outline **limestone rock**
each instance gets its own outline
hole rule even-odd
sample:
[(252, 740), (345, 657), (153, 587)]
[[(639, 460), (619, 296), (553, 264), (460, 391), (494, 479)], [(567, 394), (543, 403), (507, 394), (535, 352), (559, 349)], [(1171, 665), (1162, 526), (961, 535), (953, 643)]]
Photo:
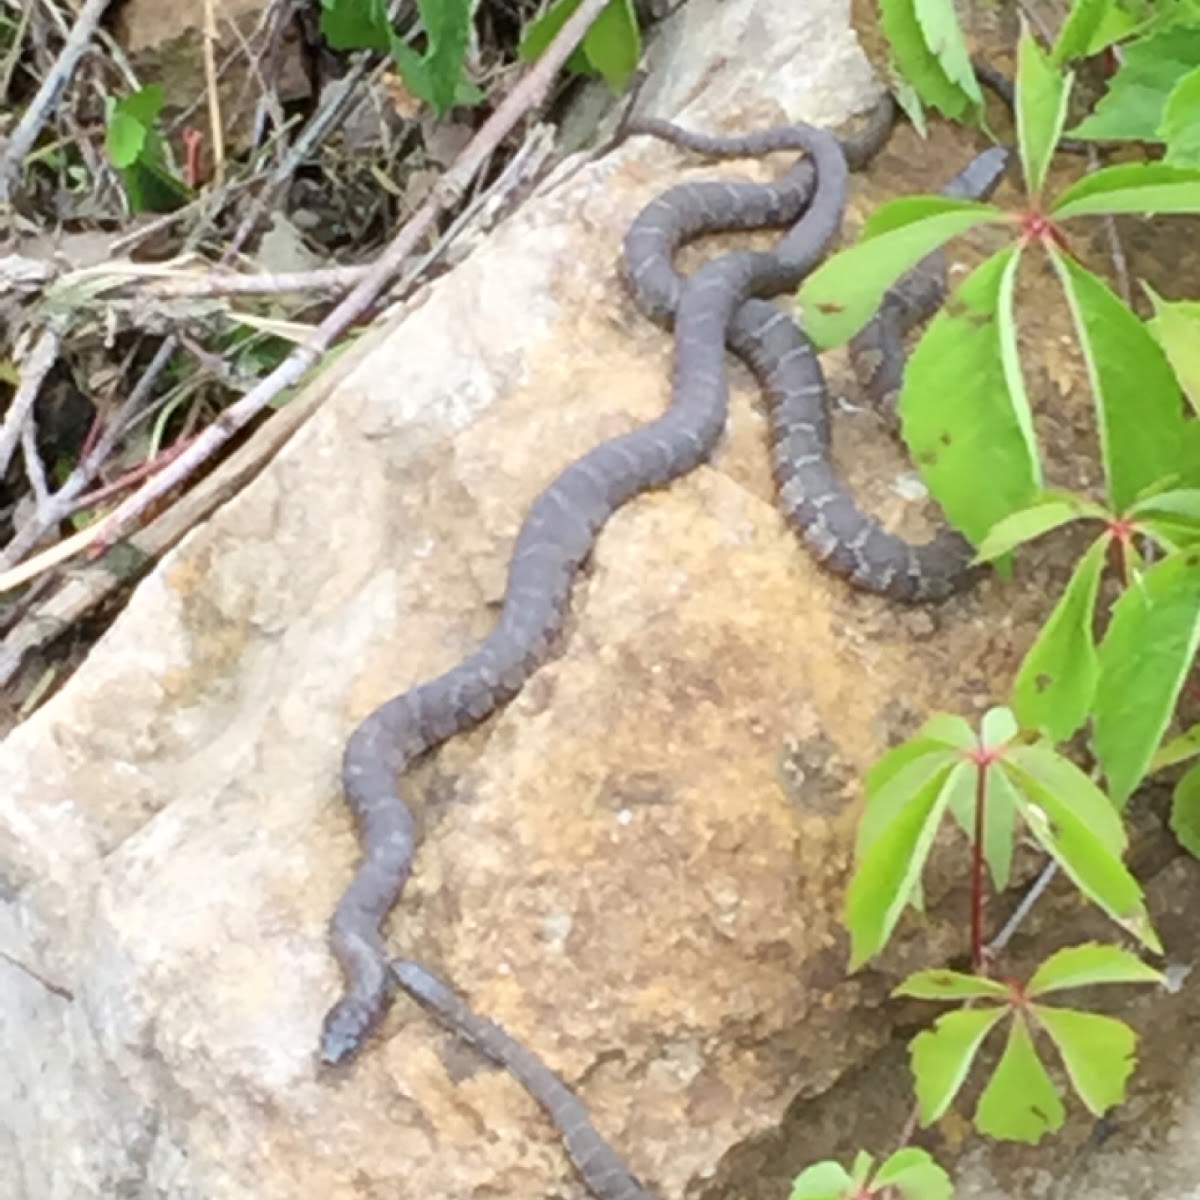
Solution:
[[(681, 175), (713, 172), (655, 144), (639, 144), (579, 170), (529, 203), (405, 319), (341, 361), (332, 397), (253, 485), (166, 559), (66, 688), (4, 742), (0, 777), (0, 1194), (22, 1200), (243, 1198), (581, 1196), (583, 1192), (539, 1110), (506, 1075), (482, 1064), (401, 999), (364, 1058), (340, 1078), (316, 1068), (320, 1019), (339, 988), (324, 926), (358, 853), (337, 780), (341, 747), (357, 720), (384, 698), (456, 662), (490, 626), (512, 539), (531, 498), (563, 466), (598, 441), (658, 414), (667, 401), (668, 340), (634, 311), (616, 272), (620, 234), (643, 203)], [(936, 708), (975, 713), (999, 696), (1064, 570), (1039, 563), (1012, 589), (995, 581), (935, 612), (903, 613), (825, 576), (794, 541), (771, 502), (762, 414), (739, 368), (729, 434), (714, 462), (665, 491), (634, 501), (609, 523), (577, 588), (562, 650), (496, 718), (440, 750), (405, 781), (424, 830), (414, 879), (388, 933), (395, 950), (426, 960), (567, 1077), (641, 1177), (670, 1199), (702, 1185), (737, 1144), (776, 1127), (795, 1098), (818, 1095), (893, 1037), (880, 1009), (891, 975), (953, 947), (945, 927), (912, 923), (883, 966), (847, 980), (840, 912), (861, 775), (881, 750)], [(841, 4), (789, 6), (770, 0), (693, 0), (674, 20), (652, 107), (712, 129), (790, 117), (836, 123), (874, 98)], [(872, 416), (840, 419), (843, 458), (852, 478), (894, 516), (909, 508), (893, 486), (905, 463)], [(931, 168), (913, 138), (895, 143), (863, 198), (927, 187)], [(956, 169), (971, 139), (939, 130)]]

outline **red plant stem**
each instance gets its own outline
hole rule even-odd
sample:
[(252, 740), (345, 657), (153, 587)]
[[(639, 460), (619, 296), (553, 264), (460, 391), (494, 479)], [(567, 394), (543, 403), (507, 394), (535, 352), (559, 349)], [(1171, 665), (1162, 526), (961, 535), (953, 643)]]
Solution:
[(975, 817), (972, 851), (971, 904), (970, 912), (971, 930), (971, 950), (973, 970), (977, 974), (983, 974), (985, 967), (985, 948), (983, 928), (984, 904), (984, 832), (987, 788), (986, 783), (988, 766), (985, 761), (976, 762)]

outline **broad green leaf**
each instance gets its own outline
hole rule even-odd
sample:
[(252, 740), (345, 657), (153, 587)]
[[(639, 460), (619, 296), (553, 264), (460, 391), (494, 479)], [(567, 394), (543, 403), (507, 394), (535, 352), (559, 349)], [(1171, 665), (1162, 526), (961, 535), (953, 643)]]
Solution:
[(892, 990), (892, 996), (903, 996), (921, 999), (950, 1001), (973, 998), (1005, 1001), (1009, 994), (1008, 986), (1002, 981), (942, 968), (932, 968), (913, 973)]
[(1060, 798), (1114, 856), (1119, 856), (1127, 849), (1128, 837), (1124, 823), (1113, 801), (1075, 764), (1046, 743), (1035, 743), (1012, 748), (1005, 760), (1034, 778)]
[(1083, 176), (1060, 195), (1048, 214), (1056, 221), (1087, 215), (1134, 213), (1144, 216), (1200, 212), (1200, 168), (1170, 166), (1162, 163), (1132, 163), (1107, 167)]
[(872, 1195), (879, 1194), (886, 1186), (896, 1189), (905, 1200), (952, 1200), (953, 1190), (949, 1175), (925, 1150), (914, 1147), (907, 1147), (897, 1151), (886, 1160), (872, 1181)]
[(897, 232), (927, 219), (962, 212), (966, 206), (972, 209), (981, 208), (990, 209), (998, 215), (1003, 211), (978, 201), (923, 194), (898, 197), (880, 204), (867, 219), (859, 236), (859, 245), (883, 235)]
[(1075, 136), (1098, 139), (1155, 141), (1168, 99), (1178, 82), (1200, 63), (1200, 30), (1173, 29), (1156, 35), (1137, 40), (1125, 47), (1122, 64), (1093, 112), (1072, 131)]
[(1023, 20), (1018, 47), (1016, 102), (1016, 118), (1019, 148), (1027, 190), (1035, 202), (1042, 192), (1048, 167), (1065, 122), (1073, 76), (1056, 68), (1035, 40)]
[(986, 562), (1008, 553), (1019, 545), (1033, 540), (1078, 519), (1107, 519), (1107, 511), (1085, 497), (1062, 491), (1046, 491), (1034, 502), (1002, 519), (989, 531), (978, 548), (975, 561)]
[(1150, 774), (1200, 755), (1200, 724), (1196, 724), (1180, 735), (1160, 747), (1153, 757), (1149, 769)]
[(1178, 386), (1165, 354), (1140, 319), (1100, 280), (1072, 259), (1053, 251), (1051, 257), (1069, 302), (1096, 404), (1102, 454), (1111, 507), (1121, 512), (1146, 488), (1176, 470), (1183, 447), (1182, 420)]
[[(997, 891), (1004, 891), (1010, 879), (1016, 821), (1016, 810), (1011, 785), (1003, 771), (993, 765), (985, 769), (985, 780), (983, 834), (983, 854)], [(955, 767), (947, 783), (949, 794), (949, 812), (972, 845), (976, 834), (976, 811), (979, 768), (969, 762), (963, 762)]]
[(856, 1155), (851, 1171), (851, 1175), (855, 1185), (860, 1187), (866, 1183), (870, 1175), (874, 1162), (873, 1157), (866, 1152), (860, 1150)]
[(1163, 349), (1175, 373), (1176, 378), (1194, 411), (1200, 415), (1200, 303), (1193, 301), (1167, 302), (1147, 286), (1143, 284), (1154, 306), (1155, 316), (1149, 324), (1150, 330)]
[(1094, 694), (1099, 670), (1093, 627), (1097, 590), (1108, 552), (1108, 537), (1097, 538), (1077, 567), (1063, 593), (1023, 661), (1013, 686), (1012, 704), (1023, 726), (1045, 732), (1055, 742), (1065, 741), (1086, 721)]
[(937, 745), (925, 752), (912, 755), (902, 753), (910, 747), (927, 746), (927, 742), (906, 743), (891, 752), (868, 774), (864, 812), (859, 821), (856, 840), (856, 858), (866, 853), (870, 846), (900, 815), (908, 804), (933, 780), (941, 782), (959, 761), (960, 755), (955, 751)]
[(1110, 11), (1116, 7), (1115, 0), (1075, 0), (1061, 28), (1051, 55), (1053, 63), (1061, 64), (1072, 59), (1086, 57), (1097, 52), (1093, 47), (1093, 41), (1101, 32)]
[(162, 85), (150, 84), (120, 99), (111, 108), (106, 133), (106, 153), (113, 166), (119, 168), (130, 168), (141, 156), (146, 147), (152, 126), (163, 106), (165, 93)]
[(1184, 774), (1174, 789), (1170, 819), (1170, 826), (1181, 846), (1196, 858), (1200, 858), (1200, 763)]
[(392, 25), (387, 12), (387, 0), (322, 0), (321, 32), (331, 49), (336, 51), (366, 49), (383, 52), (390, 50), (393, 37)]
[(975, 98), (951, 77), (931, 46), (918, 14), (915, 0), (880, 0), (880, 18), (897, 66), (925, 103), (937, 108), (947, 117), (955, 119), (980, 110), (977, 88)]
[(392, 44), (392, 51), (406, 83), (441, 115), (451, 108), (458, 98), (470, 37), (473, 8), (472, 0), (418, 0), (418, 9), (426, 36), (426, 47), (418, 71), (410, 52), (397, 54), (402, 45), (395, 39)]
[(1110, 623), (1100, 647), (1100, 673), (1094, 705), (1093, 748), (1106, 776), (1113, 799), (1122, 805), (1141, 781), (1168, 726), (1200, 640), (1200, 553), (1190, 550), (1169, 557), (1149, 568), (1142, 577), (1140, 586), (1127, 588), (1113, 608)]
[(951, 238), (981, 224), (1007, 222), (1011, 219), (993, 206), (973, 201), (939, 199), (943, 211), (917, 219), (844, 250), (830, 259), (806, 278), (798, 293), (803, 326), (819, 347), (826, 348), (846, 342), (874, 316), (886, 291), (910, 268)]
[(973, 749), (976, 743), (975, 731), (964, 718), (951, 714), (942, 713), (933, 715), (924, 723), (918, 733), (919, 737), (928, 739), (959, 750)]
[(1171, 165), (1200, 167), (1200, 66), (1179, 80), (1168, 98), (1158, 131), (1160, 137), (1167, 145), (1165, 161)]
[(950, 82), (957, 86), (977, 108), (982, 106), (983, 98), (952, 0), (914, 0), (915, 16), (927, 43)]
[(1011, 287), (1018, 251), (1011, 246), (984, 262), (965, 281), (936, 316), (908, 361), (899, 408), (906, 442), (925, 481), (953, 524), (976, 544), (1000, 520), (1031, 501), (1042, 486), (1028, 403), (1021, 380), (1011, 316)]
[(975, 1115), (975, 1125), (980, 1132), (999, 1139), (1021, 1141), (1036, 1145), (1046, 1133), (1058, 1131), (1066, 1114), (1061, 1099), (1035, 1051), (1031, 1035), (1023, 1017), (1019, 1013), (1012, 1023), (1006, 1047), (995, 1072), (982, 1093)]
[(790, 1196), (790, 1200), (841, 1200), (853, 1184), (853, 1180), (841, 1165), (831, 1160), (809, 1166), (795, 1179)]
[(632, 0), (614, 0), (601, 11), (583, 39), (581, 49), (588, 63), (605, 81), (614, 92), (622, 92), (636, 69), (642, 53), (640, 34)]
[(1080, 890), (1119, 924), (1153, 950), (1161, 948), (1146, 911), (1139, 885), (1120, 859), (1076, 811), (1053, 791), (1009, 761), (1007, 768), (1018, 792), (1016, 801), (1026, 825), (1037, 840), (1055, 859)]
[(1137, 1039), (1133, 1030), (1122, 1021), (1100, 1014), (1036, 1005), (1032, 1007), (1036, 1018), (1055, 1043), (1076, 1093), (1093, 1115), (1100, 1116), (1125, 1099), (1125, 1086), (1134, 1068)]
[(1178, 520), (1154, 516), (1149, 516), (1137, 523), (1138, 530), (1148, 536), (1167, 553), (1173, 553), (1181, 551), (1196, 544), (1200, 539), (1200, 525), (1196, 521)]
[(996, 706), (986, 711), (981, 721), (980, 741), (984, 747), (990, 750), (996, 750), (1006, 746), (1020, 731), (1019, 725), (1011, 709), (1003, 706)]
[(1126, 983), (1163, 983), (1163, 975), (1143, 962), (1135, 955), (1120, 947), (1093, 943), (1059, 949), (1040, 965), (1027, 984), (1026, 993), (1031, 998), (1070, 988), (1103, 984)]
[(1010, 1011), (1005, 1007), (978, 1007), (944, 1014), (936, 1020), (933, 1027), (917, 1035), (910, 1044), (910, 1066), (914, 1078), (921, 1125), (928, 1126), (944, 1114), (963, 1084), (981, 1044), (989, 1032)]
[(887, 827), (877, 834), (857, 862), (846, 896), (846, 923), (851, 935), (851, 971), (855, 970), (885, 944), (918, 883), (948, 799), (944, 787), (944, 774), (939, 774), (928, 781), (909, 801)]
[(1149, 495), (1129, 506), (1128, 515), (1139, 517), (1154, 514), (1168, 514), (1190, 520), (1200, 520), (1200, 489), (1193, 488), (1171, 490)]

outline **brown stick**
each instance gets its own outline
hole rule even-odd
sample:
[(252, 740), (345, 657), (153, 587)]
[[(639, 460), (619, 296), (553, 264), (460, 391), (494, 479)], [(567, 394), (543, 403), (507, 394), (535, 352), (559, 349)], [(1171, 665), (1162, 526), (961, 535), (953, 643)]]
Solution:
[(442, 212), (460, 197), (478, 170), (522, 117), (540, 104), (557, 73), (609, 0), (584, 0), (541, 57), (526, 73), (477, 133), (416, 214), (396, 236), (368, 274), (319, 325), (305, 345), (296, 348), (287, 359), (201, 433), (187, 451), (114, 510), (96, 529), (98, 548), (110, 547), (157, 499), (180, 484), (260, 412), (277, 395), (315, 365), (338, 337), (367, 310)]

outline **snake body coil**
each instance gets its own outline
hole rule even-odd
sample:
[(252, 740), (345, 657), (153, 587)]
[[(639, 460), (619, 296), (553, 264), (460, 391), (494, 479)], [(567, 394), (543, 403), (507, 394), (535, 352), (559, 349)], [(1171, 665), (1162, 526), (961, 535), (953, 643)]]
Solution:
[[(331, 945), (346, 978), (346, 992), (325, 1018), (320, 1057), (331, 1065), (352, 1058), (381, 1018), (397, 984), (460, 1036), (512, 1073), (549, 1114), (580, 1174), (598, 1200), (651, 1200), (593, 1125), (578, 1098), (537, 1056), (476, 1013), (419, 963), (387, 960), (380, 927), (407, 882), (414, 850), (413, 819), (396, 783), (415, 758), (483, 718), (515, 694), (546, 656), (563, 620), (574, 575), (607, 518), (632, 496), (688, 473), (710, 454), (725, 425), (728, 400), (724, 355), (726, 343), (752, 368), (770, 398), (773, 471), (784, 508), (803, 538), (825, 564), (857, 585), (905, 601), (938, 600), (966, 582), (969, 546), (949, 531), (922, 548), (903, 543), (857, 507), (830, 464), (826, 387), (813, 346), (790, 318), (762, 297), (793, 289), (820, 258), (840, 227), (849, 168), (873, 155), (890, 128), (890, 108), (844, 145), (827, 132), (800, 125), (739, 138), (707, 138), (654, 122), (639, 129), (713, 156), (755, 155), (778, 149), (803, 150), (807, 156), (775, 184), (693, 183), (671, 189), (647, 206), (631, 226), (624, 243), (625, 271), (636, 300), (646, 315), (676, 328), (671, 405), (659, 420), (600, 445), (566, 468), (535, 500), (516, 540), (498, 626), (476, 651), (443, 675), (391, 699), (369, 715), (351, 736), (343, 759), (343, 784), (358, 827), (364, 856), (331, 921)], [(935, 309), (944, 291), (944, 267), (935, 254), (887, 295), (878, 314), (853, 344), (857, 366), (872, 399), (885, 409), (899, 387), (904, 332)], [(722, 255), (683, 280), (670, 262), (676, 246), (699, 232), (765, 227), (788, 229), (772, 252), (741, 251)], [(996, 149), (979, 156), (945, 191), (952, 196), (986, 196), (999, 180), (1007, 155)]]

